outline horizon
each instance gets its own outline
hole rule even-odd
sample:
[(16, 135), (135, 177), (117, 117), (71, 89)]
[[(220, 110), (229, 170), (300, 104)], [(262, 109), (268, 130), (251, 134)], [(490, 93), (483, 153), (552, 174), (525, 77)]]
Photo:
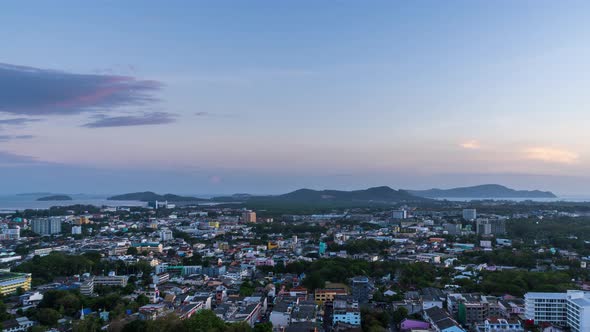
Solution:
[[(570, 195), (557, 193), (550, 191), (545, 191), (537, 189), (529, 189), (513, 188), (501, 184), (489, 183), (483, 183), (469, 186), (446, 188), (428, 188), (424, 189), (406, 188), (397, 188), (387, 185), (376, 186), (361, 188), (346, 189), (330, 188), (319, 188), (319, 189), (303, 187), (283, 192), (265, 193), (232, 192), (224, 193), (207, 193), (185, 192), (173, 192), (164, 190), (160, 192), (154, 191), (149, 189), (145, 190), (117, 192), (106, 193), (90, 192), (77, 192), (73, 193), (63, 192), (52, 192), (48, 191), (42, 192), (26, 192), (8, 193), (0, 194), (0, 196), (10, 197), (11, 196), (23, 196), (21, 197), (34, 196), (63, 195), (76, 196), (112, 196), (124, 194), (149, 192), (161, 195), (168, 194), (183, 196), (190, 196), (200, 198), (208, 198), (238, 195), (269, 196), (275, 196), (290, 193), (301, 190), (326, 191), (330, 190), (337, 191), (359, 191), (383, 187), (399, 191), (407, 191), (449, 190), (469, 188), (485, 186), (498, 186), (515, 191), (546, 192), (553, 194), (558, 198), (584, 198), (584, 195)], [(454, 198), (470, 198), (468, 197), (451, 197)], [(488, 197), (492, 199), (495, 197)]]
[(201, 192), (268, 194), (286, 193), (300, 188), (349, 190), (385, 185), (395, 189), (453, 188), (492, 183), (519, 190), (551, 191), (559, 196), (590, 196), (590, 137), (586, 129), (590, 64), (589, 29), (586, 16), (590, 3), (574, 0), (564, 7), (553, 1), (517, 2), (504, 0), (490, 3), (468, 1), (404, 3), (376, 1), (370, 3), (301, 1), (290, 3), (248, 1), (146, 3), (141, 1), (86, 3), (65, 1), (5, 4), (0, 16), (4, 25), (0, 36), (7, 46), (0, 56), (0, 143), (1, 195), (31, 192), (112, 193), (147, 191), (179, 194)]

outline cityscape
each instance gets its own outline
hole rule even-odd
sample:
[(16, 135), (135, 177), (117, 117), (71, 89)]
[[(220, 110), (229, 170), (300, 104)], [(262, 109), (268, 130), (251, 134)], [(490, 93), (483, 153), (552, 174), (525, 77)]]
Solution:
[(590, 332), (590, 148), (588, 100), (590, 65), (590, 2), (483, 0), (365, 1), (175, 0), (83, 1), (11, 1), (0, 4), (2, 50), (0, 59), (0, 332)]

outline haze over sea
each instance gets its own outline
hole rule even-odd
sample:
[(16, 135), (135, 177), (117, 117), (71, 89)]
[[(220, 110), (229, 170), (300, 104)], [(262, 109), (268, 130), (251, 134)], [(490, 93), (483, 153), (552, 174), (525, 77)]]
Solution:
[[(0, 195), (0, 213), (5, 213), (17, 210), (34, 209), (48, 209), (53, 206), (67, 206), (79, 204), (83, 205), (106, 206), (114, 207), (119, 206), (147, 206), (147, 202), (135, 201), (116, 201), (106, 199), (112, 195), (102, 194), (68, 194), (73, 200), (57, 201), (38, 201), (37, 198), (52, 195), (48, 193), (40, 193), (38, 194), (24, 194)], [(487, 198), (488, 200), (519, 201), (553, 202), (558, 201), (581, 202), (590, 202), (590, 197), (580, 196), (565, 195), (554, 198)], [(463, 198), (445, 198), (450, 201), (459, 201), (466, 202), (474, 200), (484, 200), (481, 198), (471, 198), (467, 197)], [(192, 195), (198, 197), (209, 198), (216, 195)]]

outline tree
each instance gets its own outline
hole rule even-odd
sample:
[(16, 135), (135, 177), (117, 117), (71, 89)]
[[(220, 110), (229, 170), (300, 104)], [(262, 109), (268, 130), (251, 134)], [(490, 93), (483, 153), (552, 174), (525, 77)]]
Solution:
[(404, 307), (399, 306), (393, 313), (393, 321), (397, 324), (401, 323), (402, 320), (408, 317), (408, 310)]
[(195, 314), (189, 319), (185, 321), (185, 325), (189, 331), (204, 332), (213, 332), (215, 331), (220, 332), (224, 331), (225, 327), (225, 323), (220, 318), (216, 316), (214, 312), (210, 310), (201, 310)]
[(137, 255), (138, 253), (138, 251), (136, 247), (135, 247), (132, 246), (127, 249), (127, 254), (130, 255)]
[(272, 332), (273, 326), (271, 322), (268, 322), (264, 323), (260, 323), (255, 325), (253, 331), (254, 332)]
[(88, 316), (90, 317), (87, 317), (83, 320), (76, 321), (73, 325), (73, 332), (97, 332), (101, 331), (102, 325), (102, 323), (99, 318), (92, 316)]
[(319, 289), (320, 288), (324, 288), (325, 284), (325, 280), (322, 278), (322, 274), (318, 271), (314, 271), (316, 272), (313, 272), (304, 279), (303, 283), (305, 287), (311, 290)]
[(147, 330), (147, 321), (137, 319), (129, 323), (124, 326), (121, 332), (143, 332)]
[(0, 322), (3, 322), (13, 317), (8, 313), (6, 309), (7, 309), (6, 304), (5, 306), (4, 302), (0, 301)]
[(146, 305), (150, 302), (150, 300), (146, 295), (142, 294), (140, 294), (136, 299), (136, 301), (135, 301), (140, 307)]
[(39, 310), (38, 314), (38, 318), (39, 322), (43, 325), (52, 326), (56, 325), (61, 316), (59, 312), (53, 309), (49, 308), (43, 308)]

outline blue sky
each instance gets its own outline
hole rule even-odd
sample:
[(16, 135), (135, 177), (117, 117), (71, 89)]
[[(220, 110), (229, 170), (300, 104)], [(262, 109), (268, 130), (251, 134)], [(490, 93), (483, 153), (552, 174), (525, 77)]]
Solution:
[(3, 185), (0, 192), (47, 191), (106, 193), (141, 190), (187, 193), (278, 193), (302, 187), (347, 189), (381, 185), (403, 188), (447, 187), (495, 182), (517, 187), (543, 189), (569, 194), (587, 194), (590, 145), (588, 121), (590, 55), (587, 2), (525, 1), (117, 1), (90, 2), (68, 1), (39, 2), (16, 1), (2, 4), (0, 38), (4, 46), (0, 55), (0, 163)]

